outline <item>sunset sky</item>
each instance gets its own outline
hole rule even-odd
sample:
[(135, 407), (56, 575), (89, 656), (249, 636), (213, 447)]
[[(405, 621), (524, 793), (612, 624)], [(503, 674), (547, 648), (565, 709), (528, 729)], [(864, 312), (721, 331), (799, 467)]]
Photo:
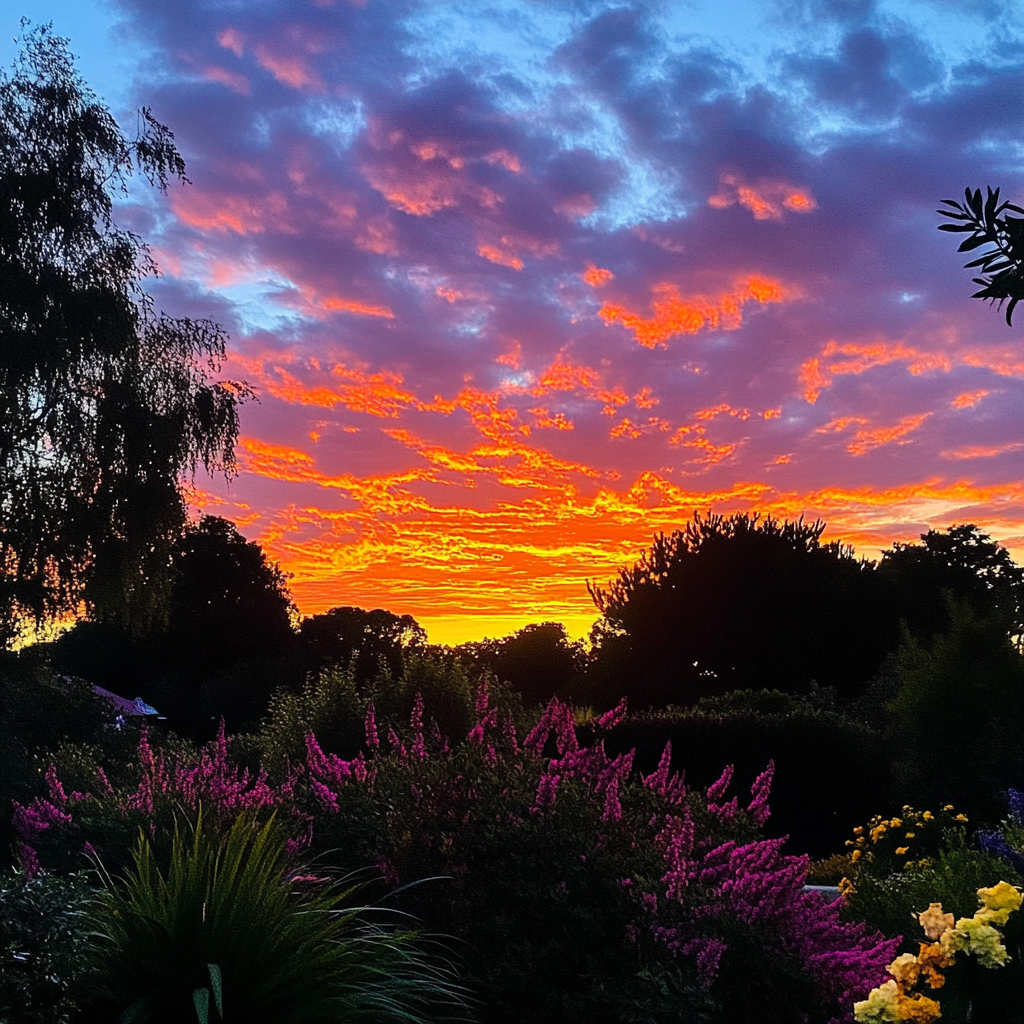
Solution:
[(260, 398), (243, 409), (237, 479), (198, 481), (197, 506), (233, 520), (292, 575), (291, 592), (304, 615), (347, 604), (413, 614), (436, 643), (502, 635), (531, 622), (556, 619), (581, 636), (596, 616), (584, 581), (601, 582), (696, 510), (817, 518), (864, 556), (954, 522), (976, 522), (1024, 559), (1024, 313), (1015, 327), (977, 299), (954, 237), (936, 231), (938, 201), (990, 183), (1024, 205), (1024, 5), (999, 0), (591, 2), (587, 0), (118, 0), (7, 0), (0, 15), (0, 58), (9, 66), (21, 14), (69, 36), (84, 77), (130, 131), (143, 103), (174, 131), (193, 183), (159, 197), (140, 191), (119, 209), (119, 222), (147, 239), (164, 276), (149, 289), (167, 313), (217, 319), (232, 336), (224, 375), (250, 381)]

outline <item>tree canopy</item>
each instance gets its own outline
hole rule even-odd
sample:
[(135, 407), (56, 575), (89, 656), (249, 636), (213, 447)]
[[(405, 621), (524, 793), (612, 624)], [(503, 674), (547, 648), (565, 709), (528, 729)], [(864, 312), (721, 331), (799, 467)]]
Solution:
[(171, 179), (187, 181), (171, 132), (143, 108), (136, 137), (128, 138), (76, 72), (66, 42), (45, 26), (24, 32), (20, 53), (10, 74), (0, 73), (0, 617), (0, 644), (11, 641), (18, 615), (40, 620), (76, 611), (83, 602), (91, 615), (138, 623), (160, 613), (170, 582), (167, 572), (171, 551), (186, 521), (181, 479), (202, 465), (209, 471), (233, 472), (239, 401), (249, 393), (245, 384), (213, 381), (225, 354), (225, 333), (213, 322), (173, 318), (157, 312), (140, 283), (157, 270), (142, 239), (114, 225), (114, 199), (135, 172), (162, 191)]
[(872, 595), (872, 564), (855, 558), (852, 549), (836, 542), (820, 543), (825, 523), (784, 522), (749, 514), (696, 516), (684, 529), (657, 536), (650, 550), (631, 568), (623, 569), (607, 588), (590, 586), (592, 598), (603, 615), (594, 636), (599, 675), (632, 680), (634, 706), (690, 703), (700, 697), (744, 687), (792, 689), (805, 687), (813, 681), (847, 692), (869, 677), (888, 648)]

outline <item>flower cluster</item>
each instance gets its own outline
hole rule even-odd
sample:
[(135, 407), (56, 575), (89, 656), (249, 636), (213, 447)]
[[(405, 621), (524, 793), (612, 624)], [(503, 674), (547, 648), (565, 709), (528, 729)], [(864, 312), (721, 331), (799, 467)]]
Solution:
[(1018, 888), (1002, 881), (995, 886), (977, 890), (981, 906), (972, 918), (962, 918), (954, 923), (954, 916), (943, 911), (941, 903), (931, 903), (927, 909), (916, 916), (930, 942), (920, 944), (919, 954), (904, 953), (886, 967), (892, 979), (873, 989), (866, 1000), (854, 1003), (854, 1016), (858, 1024), (886, 1024), (890, 1022), (907, 1021), (928, 1024), (941, 1016), (940, 1003), (914, 989), (924, 981), (933, 990), (941, 988), (945, 982), (943, 971), (953, 966), (958, 952), (973, 955), (982, 967), (992, 968), (1004, 966), (1009, 957), (997, 927), (1005, 925), (1011, 912), (1019, 909), (1024, 898)]
[(1003, 821), (1000, 830), (979, 831), (977, 838), (982, 849), (1002, 859), (1023, 875), (1024, 873), (1024, 792), (1010, 788), (1008, 792), (1009, 818)]
[[(48, 798), (36, 798), (26, 806), (14, 801), (13, 824), (19, 840), (19, 857), (29, 878), (40, 872), (39, 842), (85, 819), (104, 817), (147, 825), (151, 836), (156, 832), (156, 820), (183, 810), (193, 816), (202, 808), (205, 820), (228, 829), (242, 811), (269, 812), (281, 807), (293, 808), (296, 785), (304, 770), (301, 766), (289, 772), (281, 784), (272, 788), (263, 769), (254, 778), (247, 769), (238, 769), (230, 763), (223, 720), (216, 739), (202, 749), (194, 759), (153, 749), (147, 731), (141, 733), (138, 750), (138, 784), (117, 792), (102, 769), (97, 770), (96, 793), (65, 793), (52, 764), (46, 772)], [(290, 841), (289, 854), (296, 855), (308, 846), (309, 822), (304, 818), (296, 823), (304, 834)], [(86, 827), (83, 848), (90, 851), (95, 849)]]
[(850, 861), (855, 873), (870, 864), (875, 871), (887, 872), (899, 870), (908, 871), (927, 866), (938, 854), (942, 846), (944, 834), (952, 828), (960, 827), (968, 821), (967, 816), (955, 812), (953, 805), (945, 805), (937, 814), (929, 810), (919, 811), (910, 806), (903, 806), (901, 814), (886, 818), (877, 814), (867, 825), (854, 828), (854, 838), (845, 842), (850, 851)]

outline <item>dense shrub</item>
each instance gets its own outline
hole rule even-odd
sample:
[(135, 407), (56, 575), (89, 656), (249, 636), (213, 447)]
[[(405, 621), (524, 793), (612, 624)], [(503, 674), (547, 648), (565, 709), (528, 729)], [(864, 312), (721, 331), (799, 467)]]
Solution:
[(948, 800), (965, 809), (970, 816), (994, 822), (1001, 812), (1000, 795), (1007, 787), (1024, 788), (1024, 658), (1006, 634), (1001, 616), (978, 620), (966, 607), (954, 608), (951, 630), (927, 647), (911, 641), (902, 648), (897, 665), (902, 684), (897, 696), (890, 702), (887, 741), (893, 753), (895, 777), (903, 800), (918, 805), (937, 804)]
[(82, 920), (82, 910), (92, 891), (83, 873), (65, 877), (43, 875), (30, 881), (20, 872), (0, 877), (0, 1020), (26, 1024), (65, 1024), (80, 1001), (80, 980), (88, 958), (87, 928)]
[(398, 886), (399, 908), (462, 940), (469, 984), (485, 1005), (482, 1015), (491, 1022), (672, 1021), (797, 1020), (813, 1023), (847, 1019), (852, 1001), (879, 982), (894, 945), (863, 926), (840, 922), (838, 907), (803, 889), (808, 858), (783, 856), (780, 841), (758, 837), (766, 818), (771, 766), (754, 781), (748, 807), (725, 797), (733, 772), (730, 767), (701, 794), (671, 771), (671, 745), (648, 776), (633, 778), (631, 753), (608, 757), (601, 738), (624, 717), (624, 705), (591, 724), (597, 739), (589, 748), (578, 745), (572, 708), (554, 700), (522, 743), (511, 703), (493, 703), (485, 685), (475, 694), (474, 724), (465, 741), (454, 745), (424, 721), (424, 702), (416, 697), (408, 728), (379, 727), (371, 704), (365, 721), (368, 756), (343, 759), (306, 736), (306, 762), (279, 784), (230, 766), (225, 738), (201, 751), (195, 764), (168, 755), (140, 754), (146, 767), (135, 790), (98, 797), (67, 796), (53, 771), (48, 772), (49, 798), (24, 809), (29, 825), (46, 825), (35, 838), (44, 863), (55, 838), (81, 838), (98, 820), (125, 824), (150, 816), (155, 862), (166, 863), (167, 814), (175, 805), (195, 814), (200, 803), (220, 835), (243, 807), (263, 816), (275, 810), (294, 835), (307, 821), (313, 828), (288, 848), (294, 858), (311, 837), (322, 862), (340, 870), (375, 865), (387, 886)]
[[(423, 729), (419, 709), (407, 734), (369, 740), (373, 758), (349, 762), (325, 753), (309, 737), (309, 787), (317, 844), (338, 849), (329, 856), (345, 868), (367, 842), (363, 860), (374, 860), (392, 885), (434, 875), (448, 877), (403, 891), (403, 904), (431, 925), (464, 938), (469, 982), (483, 1000), (489, 1022), (739, 1020), (826, 1020), (848, 1016), (853, 997), (870, 988), (893, 949), (863, 929), (844, 933), (835, 908), (803, 888), (807, 859), (782, 856), (779, 841), (760, 840), (757, 829), (767, 817), (768, 771), (757, 778), (748, 810), (723, 797), (732, 773), (730, 768), (702, 796), (670, 772), (671, 749), (645, 779), (631, 779), (632, 755), (607, 756), (601, 742), (582, 749), (575, 738), (572, 709), (555, 701), (521, 746), (510, 718), (489, 705), (486, 691), (477, 696), (478, 722), (465, 743), (451, 750)], [(622, 708), (594, 723), (599, 734), (614, 726)]]
[(836, 712), (778, 691), (738, 691), (723, 697), (702, 700), (693, 708), (631, 714), (608, 735), (607, 746), (611, 754), (635, 748), (635, 765), (642, 771), (653, 771), (667, 740), (672, 742), (673, 768), (684, 772), (694, 786), (707, 786), (720, 773), (723, 757), (735, 762), (737, 781), (748, 785), (770, 759), (776, 764), (769, 835), (790, 837), (790, 849), (822, 857), (839, 848), (853, 826), (870, 815), (888, 782), (887, 754), (878, 731)]

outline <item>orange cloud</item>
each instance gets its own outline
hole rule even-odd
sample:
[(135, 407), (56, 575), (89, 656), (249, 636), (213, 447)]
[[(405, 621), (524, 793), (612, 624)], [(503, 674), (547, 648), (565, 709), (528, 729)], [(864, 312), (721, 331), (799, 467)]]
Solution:
[(320, 304), (324, 310), (331, 312), (342, 311), (371, 316), (393, 319), (395, 314), (385, 306), (373, 306), (351, 300), (343, 299), (336, 296), (327, 296), (321, 300)]
[(510, 349), (506, 352), (499, 355), (496, 360), (499, 364), (506, 365), (515, 370), (519, 369), (522, 356), (522, 348), (521, 344), (518, 340), (514, 340)]
[(514, 173), (521, 173), (522, 169), (519, 159), (507, 150), (502, 148), (487, 154), (482, 159), (489, 164), (501, 166), (507, 170)]
[[(680, 527), (696, 512), (758, 511), (781, 518), (825, 519), (829, 525), (825, 539), (857, 544), (858, 553), (875, 556), (894, 541), (915, 541), (925, 522), (937, 528), (968, 518), (997, 537), (1019, 529), (1019, 510), (1024, 504), (1024, 482), (979, 487), (967, 480), (930, 479), (890, 488), (826, 488), (808, 491), (782, 491), (763, 481), (738, 482), (721, 489), (686, 489), (653, 472), (642, 473), (625, 489), (602, 484), (584, 493), (573, 482), (527, 491), (518, 499), (473, 509), (454, 499), (431, 501), (411, 492), (408, 485), (429, 486), (445, 457), (434, 449), (421, 470), (368, 478), (318, 478), (305, 452), (243, 438), (243, 472), (264, 471), (273, 479), (296, 478), (319, 483), (331, 495), (339, 485), (356, 508), (293, 504), (265, 516), (251, 534), (292, 577), (289, 584), (302, 612), (309, 615), (345, 603), (411, 613), (422, 622), (447, 620), (451, 641), (481, 636), (483, 622), (590, 621), (597, 615), (584, 586), (588, 579), (603, 583), (648, 548), (652, 535)], [(450, 487), (437, 493), (439, 500), (453, 493)]]
[(614, 274), (609, 270), (604, 268), (600, 268), (591, 263), (585, 272), (581, 275), (584, 281), (593, 287), (599, 287), (609, 282), (614, 279)]
[(794, 186), (782, 181), (761, 179), (754, 185), (745, 184), (740, 177), (734, 174), (726, 174), (721, 177), (722, 191), (709, 197), (708, 204), (717, 209), (727, 208), (737, 203), (750, 209), (756, 220), (783, 220), (784, 209), (799, 213), (807, 213), (816, 209), (817, 204), (807, 188)]
[(477, 254), (493, 263), (510, 267), (517, 270), (522, 270), (524, 265), (523, 261), (517, 256), (508, 253), (494, 246), (488, 245), (478, 245)]
[(310, 89), (316, 91), (323, 91), (323, 84), (318, 75), (312, 71), (302, 58), (294, 55), (284, 56), (276, 54), (263, 44), (258, 44), (254, 52), (258, 63), (278, 81), (294, 89)]
[(236, 57), (241, 58), (244, 52), (243, 43), (243, 36), (238, 30), (232, 27), (228, 27), (217, 34), (216, 38), (219, 45), (232, 51)]
[(953, 368), (955, 356), (940, 352), (923, 352), (899, 342), (893, 344), (883, 341), (865, 344), (851, 343), (840, 344), (833, 340), (829, 340), (819, 356), (802, 363), (799, 370), (799, 380), (804, 386), (804, 398), (813, 405), (823, 389), (831, 386), (834, 376), (844, 374), (861, 374), (876, 367), (896, 362), (906, 362), (908, 371), (915, 376), (938, 368), (947, 372)]
[(573, 430), (575, 426), (573, 422), (565, 417), (564, 413), (559, 411), (552, 415), (549, 410), (543, 407), (538, 407), (527, 410), (536, 417), (534, 425), (539, 428), (553, 428), (561, 430)]
[(945, 450), (939, 453), (942, 458), (953, 460), (963, 460), (994, 457), (1024, 448), (1024, 442), (1011, 442), (1000, 445), (987, 446), (981, 445), (973, 445), (957, 449)]
[(895, 442), (902, 444), (907, 442), (903, 440), (908, 434), (919, 428), (922, 423), (933, 414), (929, 412), (913, 416), (908, 416), (901, 419), (895, 426), (879, 428), (866, 428), (859, 430), (847, 448), (854, 456), (859, 456), (874, 448)]
[(242, 74), (233, 72), (216, 65), (208, 65), (203, 67), (203, 75), (210, 80), (218, 83), (242, 95), (249, 95), (251, 90), (249, 80)]
[(205, 193), (193, 187), (187, 190), (173, 190), (167, 194), (173, 210), (178, 218), (190, 226), (205, 230), (224, 232), (230, 231), (240, 235), (260, 234), (268, 228), (295, 234), (295, 229), (288, 219), (289, 208), (287, 198), (280, 192), (274, 191), (260, 198), (248, 198), (241, 196), (221, 196)]
[(619, 322), (634, 333), (636, 340), (645, 347), (652, 348), (665, 345), (669, 337), (682, 333), (694, 334), (704, 329), (736, 330), (742, 323), (742, 306), (751, 300), (760, 304), (781, 302), (794, 296), (778, 282), (768, 278), (754, 276), (738, 283), (734, 291), (720, 294), (716, 299), (710, 300), (699, 296), (686, 299), (681, 298), (675, 285), (668, 283), (657, 284), (653, 292), (661, 297), (653, 303), (654, 316), (646, 319), (618, 305), (606, 303), (599, 312), (599, 316), (609, 324)]
[(955, 397), (950, 404), (952, 408), (960, 409), (973, 407), (985, 397), (991, 393), (987, 390), (980, 390), (973, 392), (965, 392)]

